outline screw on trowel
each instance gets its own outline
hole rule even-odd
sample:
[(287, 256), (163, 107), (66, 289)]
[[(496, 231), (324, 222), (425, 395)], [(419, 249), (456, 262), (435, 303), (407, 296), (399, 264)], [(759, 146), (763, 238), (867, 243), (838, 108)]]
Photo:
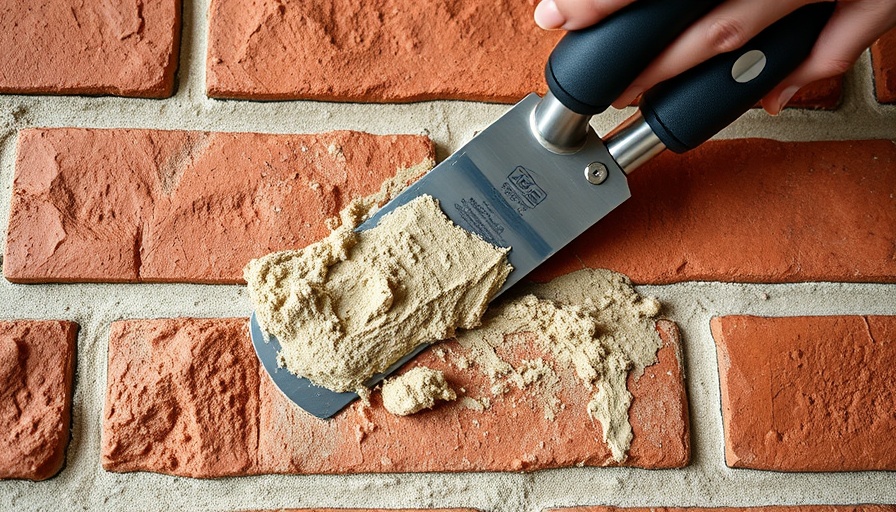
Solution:
[(608, 170), (607, 166), (599, 162), (592, 162), (586, 166), (584, 173), (587, 180), (590, 184), (598, 185), (604, 182), (608, 176)]

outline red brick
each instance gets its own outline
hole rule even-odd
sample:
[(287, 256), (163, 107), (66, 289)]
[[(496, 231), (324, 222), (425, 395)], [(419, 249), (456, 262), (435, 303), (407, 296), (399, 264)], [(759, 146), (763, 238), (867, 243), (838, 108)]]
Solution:
[[(557, 368), (565, 384), (559, 394), (568, 407), (558, 412), (554, 421), (544, 420), (543, 409), (518, 390), (493, 398), (490, 410), (476, 411), (457, 401), (408, 418), (392, 417), (381, 405), (376, 392), (369, 408), (357, 402), (328, 422), (312, 417), (284, 398), (255, 360), (244, 319), (177, 319), (117, 322), (110, 338), (107, 404), (103, 427), (103, 467), (115, 471), (150, 471), (185, 476), (211, 477), (240, 474), (273, 473), (303, 474), (320, 473), (527, 470), (578, 465), (613, 465), (610, 452), (601, 440), (600, 426), (589, 419), (585, 406), (590, 397), (570, 368)], [(629, 389), (635, 397), (629, 413), (635, 436), (625, 465), (652, 468), (682, 467), (689, 459), (687, 407), (680, 366), (678, 329), (673, 322), (661, 321), (657, 327), (664, 341), (658, 361), (636, 382), (629, 378)], [(442, 370), (455, 388), (466, 388), (469, 397), (490, 386), (485, 377), (474, 371), (458, 369), (427, 351), (413, 362)], [(462, 351), (453, 341), (445, 349)]]
[(790, 108), (804, 108), (824, 110), (835, 110), (840, 104), (842, 99), (843, 83), (843, 76), (837, 76), (812, 82), (799, 90), (787, 104), (786, 106)]
[(163, 282), (242, 283), (242, 269), (248, 260), (279, 249), (302, 247), (324, 236), (328, 231), (323, 224), (353, 198), (375, 192), (396, 170), (433, 159), (433, 143), (423, 136), (381, 136), (345, 131), (313, 135), (284, 135), (109, 129), (28, 129), (20, 132), (4, 268), (4, 277), (13, 282)]
[(9, 478), (43, 480), (55, 475), (62, 467), (69, 438), (75, 347), (78, 328), (77, 324), (65, 321), (40, 321), (19, 320), (0, 322), (0, 479)]
[(887, 33), (871, 46), (871, 52), (874, 73), (875, 88), (878, 101), (885, 103), (896, 103), (896, 28)]
[(710, 508), (698, 507), (669, 507), (627, 508), (604, 506), (591, 506), (547, 509), (551, 512), (896, 512), (896, 505), (862, 505), (812, 505), (778, 506), (736, 507), (714, 507)]
[(379, 2), (343, 0), (327, 2), (260, 3), (249, 0), (213, 0), (210, 10), (209, 48), (206, 74), (208, 95), (215, 97), (254, 99), (310, 99), (344, 101), (411, 101), (433, 99), (458, 99), (512, 102), (534, 90), (544, 92), (544, 64), (561, 33), (540, 30), (532, 20), (533, 4), (527, 1), (485, 2), (462, 0), (408, 2), (397, 0)]
[(176, 319), (172, 320), (134, 320), (113, 322), (110, 333), (106, 399), (103, 418), (102, 463), (104, 468), (119, 471), (147, 470), (193, 477), (209, 477), (245, 474), (253, 469), (258, 445), (259, 375), (255, 356), (251, 344), (245, 342), (249, 328), (245, 319)]
[(150, 2), (129, 2), (122, 0), (110, 0), (102, 2), (86, 2), (74, 0), (48, 0), (36, 1), (2, 0), (0, 4), (0, 48), (7, 49), (0, 54), (0, 93), (101, 94), (158, 98), (172, 96), (178, 55), (181, 11), (180, 0), (158, 0)]
[[(534, 1), (486, 2), (463, 0), (403, 2), (399, 0), (380, 2), (341, 0), (327, 3), (326, 7), (310, 2), (285, 4), (256, 2), (249, 0), (213, 0), (210, 10), (209, 48), (206, 66), (208, 96), (245, 99), (309, 99), (333, 101), (387, 102), (450, 99), (515, 102), (531, 91), (545, 93), (544, 66), (551, 51), (563, 32), (539, 30), (532, 19)], [(801, 108), (834, 109), (839, 105), (842, 92), (842, 76), (810, 84), (795, 96), (788, 106)]]
[(711, 141), (686, 155), (663, 154), (629, 176), (633, 197), (532, 274), (539, 282), (584, 266), (613, 269), (629, 276), (634, 282), (662, 284), (693, 280), (776, 283), (813, 281), (896, 282), (896, 258), (893, 251), (896, 238), (896, 143), (886, 140), (797, 142), (781, 142), (757, 139)]
[(711, 328), (717, 345), (724, 421), (726, 462), (731, 467), (789, 471), (896, 470), (896, 396), (892, 388), (896, 373), (896, 316), (863, 317), (851, 316), (767, 318), (744, 316), (726, 316), (712, 319)]

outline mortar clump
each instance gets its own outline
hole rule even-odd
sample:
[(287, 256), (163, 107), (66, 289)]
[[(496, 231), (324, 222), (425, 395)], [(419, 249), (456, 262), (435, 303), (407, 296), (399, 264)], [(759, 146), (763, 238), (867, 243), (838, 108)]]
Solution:
[(278, 356), (278, 363), (292, 373), (337, 392), (356, 391), (363, 397), (370, 394), (364, 383), (375, 374), (383, 371), (419, 345), (453, 337), (456, 329), (476, 328), (491, 298), (498, 292), (512, 268), (507, 262), (507, 249), (497, 248), (449, 221), (434, 198), (423, 195), (383, 216), (376, 227), (362, 231), (354, 231), (374, 207), (371, 202), (355, 201), (341, 213), (341, 222), (327, 238), (302, 249), (277, 252), (251, 261), (243, 271), (259, 323), (265, 332), (278, 338), (282, 348)]

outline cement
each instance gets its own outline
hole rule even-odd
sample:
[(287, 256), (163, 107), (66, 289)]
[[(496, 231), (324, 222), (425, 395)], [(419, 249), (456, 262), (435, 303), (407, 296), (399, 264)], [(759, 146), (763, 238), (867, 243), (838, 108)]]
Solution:
[(358, 232), (354, 229), (370, 215), (368, 200), (353, 201), (341, 214), (342, 222), (327, 238), (302, 249), (281, 251), (250, 261), (243, 271), (261, 329), (279, 339), (282, 349), (278, 354), (278, 364), (295, 374), (336, 392), (355, 391), (366, 397), (365, 382), (375, 374), (383, 372), (417, 346), (453, 337), (455, 330), (476, 328), (491, 298), (500, 289), (512, 268), (507, 262), (507, 249), (500, 249), (450, 222), (431, 196), (423, 195), (383, 216), (374, 228)]
[(497, 354), (499, 350), (511, 351), (508, 336), (517, 333), (530, 333), (541, 351), (563, 365), (573, 367), (582, 385), (594, 393), (587, 407), (590, 416), (601, 424), (603, 440), (610, 448), (615, 461), (624, 461), (633, 436), (628, 413), (632, 398), (627, 388), (627, 379), (630, 372), (638, 379), (646, 367), (656, 362), (656, 354), (662, 343), (656, 331), (655, 317), (659, 314), (660, 305), (656, 299), (639, 295), (625, 276), (611, 271), (588, 269), (562, 276), (546, 284), (530, 286), (522, 290), (523, 295), (503, 301), (490, 308), (479, 328), (459, 333), (457, 342), (470, 351), (472, 361), (460, 360), (456, 365), (484, 372), (492, 380), (491, 392), (495, 395), (506, 392), (510, 384), (522, 389), (539, 384), (537, 396), (541, 399), (546, 419), (552, 419), (562, 404), (556, 398), (558, 377), (543, 359), (528, 359), (516, 368)]
[(442, 372), (426, 367), (416, 367), (401, 375), (384, 381), (381, 391), (384, 406), (390, 413), (400, 416), (405, 416), (419, 412), (425, 409), (432, 409), (438, 401), (454, 401), (457, 397), (455, 391), (449, 386)]

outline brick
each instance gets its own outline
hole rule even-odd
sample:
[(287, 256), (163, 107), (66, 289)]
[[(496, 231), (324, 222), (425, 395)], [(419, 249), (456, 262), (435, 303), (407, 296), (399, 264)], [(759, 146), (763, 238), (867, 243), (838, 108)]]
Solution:
[(252, 99), (304, 99), (377, 102), (453, 99), (514, 102), (529, 92), (546, 90), (543, 75), (546, 58), (562, 33), (541, 31), (532, 20), (533, 4), (527, 1), (481, 2), (462, 0), (405, 2), (397, 0), (379, 2), (342, 0), (329, 2), (324, 6), (310, 2), (264, 3), (247, 0), (215, 0), (211, 3), (207, 69), (207, 93), (212, 97)]
[(212, 477), (244, 474), (253, 468), (258, 445), (259, 375), (252, 346), (243, 339), (249, 335), (246, 319), (175, 319), (171, 320), (134, 320), (113, 322), (110, 331), (106, 397), (103, 420), (102, 443), (102, 463), (104, 468), (119, 471), (147, 470), (193, 477)]
[(712, 333), (717, 345), (724, 421), (726, 462), (731, 467), (789, 471), (896, 470), (896, 408), (896, 396), (891, 385), (896, 377), (896, 316), (845, 316), (768, 318), (745, 316), (715, 317), (711, 322)]
[(69, 438), (75, 348), (78, 325), (68, 321), (42, 321), (16, 320), (0, 322), (0, 479), (13, 478), (17, 479), (46, 480), (60, 471), (65, 459), (65, 451)]
[(634, 282), (663, 284), (696, 280), (775, 283), (818, 281), (869, 282), (896, 283), (896, 259), (893, 246), (896, 239), (896, 142), (881, 140), (798, 142), (780, 142), (758, 139), (713, 140), (685, 155), (663, 154), (629, 176), (633, 197), (534, 272), (532, 277), (539, 282), (582, 267), (609, 268), (630, 276)]
[[(396, 0), (381, 2), (340, 0), (327, 3), (326, 10), (307, 2), (297, 4), (261, 3), (250, 0), (213, 0), (210, 10), (209, 48), (206, 65), (207, 91), (209, 97), (266, 100), (305, 99), (335, 101), (396, 102), (444, 99), (514, 102), (531, 92), (545, 93), (544, 66), (551, 51), (563, 32), (539, 30), (532, 20), (533, 2), (478, 2), (467, 0), (404, 2)], [(797, 93), (788, 106), (797, 108), (836, 109), (842, 97), (842, 76), (813, 83)]]
[(809, 84), (800, 89), (786, 105), (789, 108), (804, 108), (822, 110), (834, 110), (839, 106), (842, 100), (843, 90), (843, 75), (835, 77), (829, 78), (816, 81)]
[(871, 53), (874, 77), (876, 95), (879, 102), (886, 103), (896, 103), (896, 29), (892, 29), (871, 46)]
[(345, 131), (313, 135), (283, 135), (116, 129), (106, 130), (63, 128), (59, 129), (30, 129), (20, 132), (3, 275), (12, 282), (163, 282), (242, 283), (242, 268), (248, 260), (275, 250), (302, 247), (326, 235), (325, 219), (336, 215), (352, 198), (373, 193), (399, 169), (431, 161), (435, 146), (424, 136), (381, 136)]
[(75, 0), (47, 0), (37, 1), (1, 0), (0, 5), (0, 47), (10, 50), (0, 53), (0, 93), (99, 94), (159, 98), (171, 96), (174, 90), (175, 73), (177, 66), (181, 13), (181, 0), (160, 0), (149, 2), (129, 2), (122, 0), (87, 2)]
[(698, 507), (661, 507), (627, 508), (604, 506), (590, 506), (547, 509), (551, 512), (896, 512), (896, 505), (810, 505), (776, 506), (738, 507), (714, 507), (710, 508)]
[[(610, 452), (601, 440), (600, 427), (589, 419), (584, 407), (591, 395), (578, 384), (572, 368), (557, 368), (564, 383), (559, 395), (569, 406), (557, 413), (553, 422), (545, 419), (541, 405), (531, 403), (519, 389), (492, 399), (490, 410), (475, 410), (459, 400), (407, 418), (392, 417), (381, 405), (375, 392), (369, 408), (357, 402), (328, 422), (312, 417), (287, 400), (274, 386), (254, 357), (244, 319), (165, 319), (115, 322), (110, 339), (107, 403), (103, 424), (102, 455), (103, 467), (112, 471), (148, 471), (196, 477), (267, 473), (305, 474), (320, 473), (472, 471), (524, 471), (576, 465), (613, 465)], [(674, 323), (662, 320), (657, 326), (664, 343), (657, 362), (639, 380), (629, 379), (629, 389), (635, 397), (629, 413), (634, 432), (633, 444), (624, 465), (653, 468), (682, 467), (689, 459), (688, 409), (681, 375), (678, 329)], [(454, 387), (466, 389), (469, 397), (491, 385), (477, 371), (459, 370), (427, 350), (413, 362), (442, 370)], [(447, 342), (445, 349), (462, 350), (455, 342)]]

